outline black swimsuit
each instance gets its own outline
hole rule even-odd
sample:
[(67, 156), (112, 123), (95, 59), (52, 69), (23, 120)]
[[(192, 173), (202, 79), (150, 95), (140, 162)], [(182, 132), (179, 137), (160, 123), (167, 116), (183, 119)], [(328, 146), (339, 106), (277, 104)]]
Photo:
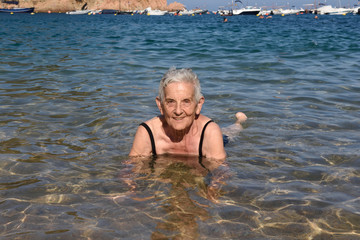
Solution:
[[(143, 122), (143, 123), (139, 124), (142, 126), (146, 129), (150, 137), (150, 139), (152, 147), (152, 152), (153, 156), (156, 156), (156, 150), (154, 138), (151, 130), (147, 124)], [(208, 124), (212, 122), (213, 122), (213, 120), (209, 120), (204, 126), (201, 135), (199, 145), (199, 157), (202, 157), (202, 149), (203, 141), (205, 130)]]

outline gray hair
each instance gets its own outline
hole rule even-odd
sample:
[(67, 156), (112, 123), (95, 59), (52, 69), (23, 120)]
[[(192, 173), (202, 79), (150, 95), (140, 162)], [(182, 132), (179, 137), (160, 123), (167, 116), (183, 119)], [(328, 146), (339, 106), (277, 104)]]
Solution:
[(200, 82), (196, 74), (189, 68), (177, 69), (174, 67), (172, 67), (164, 74), (160, 82), (159, 89), (159, 97), (162, 103), (164, 100), (164, 91), (165, 87), (169, 85), (171, 83), (184, 83), (192, 83), (194, 86), (195, 98), (196, 102), (200, 102), (199, 101), (202, 96)]

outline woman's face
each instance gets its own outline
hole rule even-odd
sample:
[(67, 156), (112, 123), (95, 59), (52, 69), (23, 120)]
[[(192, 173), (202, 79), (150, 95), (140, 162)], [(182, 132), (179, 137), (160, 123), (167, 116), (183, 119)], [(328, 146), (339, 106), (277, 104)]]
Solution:
[(194, 85), (191, 83), (177, 82), (175, 83), (170, 83), (164, 90), (164, 102), (160, 102), (160, 99), (157, 98), (156, 101), (161, 113), (164, 117), (168, 125), (173, 129), (178, 131), (180, 130), (184, 130), (191, 126), (196, 116), (196, 115), (200, 114), (201, 108), (205, 98), (202, 97), (199, 102), (196, 102)]

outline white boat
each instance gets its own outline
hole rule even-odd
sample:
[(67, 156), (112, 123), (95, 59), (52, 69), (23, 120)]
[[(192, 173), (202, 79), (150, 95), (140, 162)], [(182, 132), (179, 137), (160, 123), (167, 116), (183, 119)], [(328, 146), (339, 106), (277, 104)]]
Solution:
[(273, 13), (271, 14), (278, 15), (286, 15), (297, 14), (304, 11), (303, 9), (286, 9), (278, 8), (280, 9), (276, 9), (271, 11)]
[(77, 10), (73, 11), (69, 11), (65, 13), (67, 14), (74, 15), (83, 15), (91, 13), (91, 10)]
[(261, 8), (254, 7), (248, 6), (247, 7), (239, 9), (233, 9), (232, 12), (233, 15), (258, 15), (260, 13), (261, 9)]
[(273, 13), (273, 11), (271, 10), (266, 10), (262, 9), (258, 15), (272, 15)]
[(358, 8), (354, 8), (353, 13), (354, 14), (359, 14), (360, 16), (360, 7), (356, 7)]
[(156, 8), (156, 10), (152, 10), (151, 7), (149, 7), (145, 9), (147, 15), (160, 16), (168, 14), (168, 11), (157, 10)]
[(349, 13), (351, 13), (355, 10), (348, 8), (335, 8), (330, 5), (327, 5), (320, 7), (316, 9), (317, 14), (324, 15), (345, 15)]
[(210, 11), (207, 10), (199, 9), (195, 9), (193, 10), (195, 14), (206, 14)]
[(215, 13), (218, 14), (222, 16), (229, 16), (233, 15), (232, 10), (228, 10), (221, 8)]
[(191, 15), (195, 14), (195, 11), (191, 10), (184, 9), (180, 11), (177, 13), (180, 15)]

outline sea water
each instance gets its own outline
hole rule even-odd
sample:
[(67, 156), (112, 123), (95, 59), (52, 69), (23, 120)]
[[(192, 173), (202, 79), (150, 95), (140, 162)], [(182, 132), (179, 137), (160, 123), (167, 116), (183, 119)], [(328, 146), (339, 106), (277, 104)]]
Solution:
[[(60, 14), (0, 14), (0, 235), (2, 239), (262, 239), (360, 239), (360, 47), (359, 16), (320, 16), (316, 20), (313, 15), (274, 16), (270, 19), (261, 19), (255, 16), (230, 16), (226, 24), (219, 15), (183, 16), (140, 16), (89, 15), (75, 16)], [(146, 159), (135, 162), (127, 157), (138, 124), (159, 114), (155, 101), (159, 80), (171, 66), (191, 68), (199, 76), (206, 101), (201, 112), (225, 128), (235, 121), (235, 113), (242, 110), (248, 117), (242, 132), (226, 146), (227, 156), (225, 164), (189, 157), (163, 156), (157, 159)]]

